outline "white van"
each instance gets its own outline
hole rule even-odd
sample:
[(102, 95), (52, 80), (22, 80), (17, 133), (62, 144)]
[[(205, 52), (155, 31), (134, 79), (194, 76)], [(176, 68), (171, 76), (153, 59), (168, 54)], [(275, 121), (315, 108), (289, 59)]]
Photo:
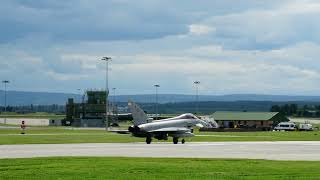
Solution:
[(296, 130), (296, 126), (295, 123), (291, 122), (282, 122), (278, 124), (274, 129), (274, 130), (279, 131), (294, 131)]
[(299, 131), (313, 131), (313, 128), (311, 124), (303, 123), (305, 124), (299, 124)]

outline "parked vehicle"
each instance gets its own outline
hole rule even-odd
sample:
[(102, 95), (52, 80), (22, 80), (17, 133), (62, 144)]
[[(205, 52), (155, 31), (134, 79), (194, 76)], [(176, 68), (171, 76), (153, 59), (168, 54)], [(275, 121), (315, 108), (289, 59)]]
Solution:
[(299, 129), (298, 127), (299, 131), (313, 131), (313, 127), (312, 124), (302, 123), (304, 124), (299, 124)]
[(297, 128), (295, 124), (296, 123), (290, 122), (282, 122), (278, 124), (274, 129), (274, 130), (279, 131), (295, 131)]

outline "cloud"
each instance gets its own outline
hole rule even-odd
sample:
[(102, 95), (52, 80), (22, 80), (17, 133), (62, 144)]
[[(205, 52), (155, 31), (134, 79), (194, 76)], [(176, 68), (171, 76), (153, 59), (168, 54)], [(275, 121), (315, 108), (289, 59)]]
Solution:
[(55, 80), (67, 81), (74, 80), (82, 80), (89, 77), (88, 76), (88, 75), (71, 74), (63, 73), (59, 73), (51, 71), (44, 73), (49, 76), (51, 76), (49, 77)]
[(151, 1), (147, 0), (133, 1), (123, 0), (97, 1), (73, 0), (64, 2), (49, 1), (16, 0), (12, 1), (3, 1), (0, 10), (0, 23), (2, 24), (0, 40), (0, 77), (13, 79), (15, 89), (22, 90), (68, 91), (72, 92), (76, 89), (103, 88), (105, 81), (105, 65), (100, 59), (104, 56), (110, 56), (114, 59), (110, 64), (110, 86), (119, 88), (119, 93), (130, 94), (153, 93), (153, 83), (161, 84), (161, 93), (194, 93), (193, 81), (201, 80), (201, 94), (253, 93), (278, 94), (317, 94), (320, 66), (317, 60), (320, 51), (318, 18), (320, 10), (320, 3), (316, 1), (278, 1), (274, 0), (266, 1), (249, 0), (238, 2), (231, 0), (220, 1), (208, 0), (197, 3), (191, 0), (181, 1), (157, 0)]
[(81, 70), (84, 71), (97, 70), (98, 68), (97, 60), (101, 59), (100, 57), (96, 56), (92, 56), (84, 54), (69, 54), (65, 55), (62, 55), (61, 58), (61, 63), (65, 66), (80, 66)]
[(124, 2), (120, 1), (97, 1), (93, 4), (83, 0), (77, 1), (71, 0), (71, 1), (60, 3), (48, 1), (39, 2), (31, 1), (3, 1), (0, 10), (1, 14), (0, 22), (4, 28), (1, 28), (0, 33), (7, 35), (0, 38), (0, 42), (8, 42), (28, 37), (32, 37), (43, 36), (57, 41), (84, 40), (139, 40), (165, 37), (166, 36), (188, 32), (187, 21), (184, 17), (173, 11), (173, 8), (158, 8), (157, 4), (162, 6), (166, 3), (146, 3), (140, 3), (128, 1)]
[(193, 35), (202, 35), (210, 33), (215, 31), (215, 28), (204, 25), (196, 24), (191, 24), (189, 27), (189, 33)]
[(208, 17), (200, 23), (215, 27), (216, 31), (215, 36), (211, 37), (213, 39), (217, 39), (218, 42), (231, 48), (242, 49), (270, 49), (277, 48), (304, 41), (309, 41), (319, 43), (319, 35), (320, 25), (318, 25), (317, 20), (320, 15), (320, 3), (316, 1), (292, 1), (292, 2), (284, 4), (278, 7), (270, 9), (253, 9), (238, 13), (232, 13), (224, 15)]
[[(242, 50), (233, 50), (225, 49), (220, 46), (201, 46), (197, 48), (186, 49), (180, 52), (139, 54), (129, 55), (115, 55), (114, 61), (111, 63), (112, 69), (111, 74), (113, 83), (117, 86), (123, 86), (123, 83), (133, 88), (138, 87), (143, 87), (149, 89), (155, 81), (163, 84), (162, 91), (172, 93), (178, 90), (181, 92), (193, 92), (192, 82), (196, 80), (201, 80), (202, 92), (209, 94), (215, 93), (220, 94), (241, 92), (244, 93), (253, 93), (280, 94), (293, 93), (292, 91), (288, 92), (288, 88), (300, 83), (301, 87), (295, 88), (294, 93), (316, 92), (318, 86), (316, 82), (319, 81), (318, 67), (312, 66), (314, 62), (295, 64), (291, 57), (303, 57), (303, 48), (300, 52), (296, 50), (304, 46), (315, 49), (319, 48), (314, 44), (304, 43), (289, 48), (285, 48), (277, 50), (260, 51)], [(304, 58), (300, 58), (299, 62), (304, 62)], [(283, 56), (283, 54), (288, 54), (288, 56)]]
[[(40, 36), (57, 41), (83, 41), (126, 40), (139, 40), (163, 38), (163, 37), (188, 33), (190, 25), (195, 24), (200, 21), (209, 16), (226, 14), (230, 13), (230, 4), (234, 4), (234, 0), (219, 1), (221, 0), (205, 0), (200, 3), (195, 3), (191, 0), (182, 1), (156, 0), (151, 1), (145, 0), (134, 1), (126, 0), (112, 0), (106, 1), (96, 0), (91, 2), (84, 0), (71, 0), (62, 2), (54, 1), (14, 0), (5, 0), (1, 2), (0, 13), (0, 22), (2, 26), (0, 33), (7, 36), (0, 36), (0, 42), (5, 43), (29, 37), (36, 38)], [(279, 3), (275, 0), (271, 0), (267, 2), (258, 2), (254, 0), (247, 0), (231, 7), (232, 12), (241, 12), (252, 8), (261, 7), (269, 7)], [(200, 26), (190, 26), (195, 30), (203, 29), (207, 26), (203, 24)]]
[(21, 73), (19, 72), (26, 73), (24, 72), (32, 73), (40, 69), (45, 67), (45, 63), (41, 57), (34, 56), (25, 52), (21, 51), (9, 51), (7, 52), (3, 52), (0, 56), (0, 60), (3, 65), (4, 65), (3, 70), (7, 72), (6, 73), (10, 72)]

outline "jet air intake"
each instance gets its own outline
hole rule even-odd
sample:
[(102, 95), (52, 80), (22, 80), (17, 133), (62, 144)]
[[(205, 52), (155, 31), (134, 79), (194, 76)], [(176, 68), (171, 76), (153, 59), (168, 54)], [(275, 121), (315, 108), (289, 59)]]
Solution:
[(141, 129), (137, 126), (130, 126), (128, 129), (129, 132), (132, 133), (133, 136), (138, 137), (146, 137), (146, 133), (141, 131)]

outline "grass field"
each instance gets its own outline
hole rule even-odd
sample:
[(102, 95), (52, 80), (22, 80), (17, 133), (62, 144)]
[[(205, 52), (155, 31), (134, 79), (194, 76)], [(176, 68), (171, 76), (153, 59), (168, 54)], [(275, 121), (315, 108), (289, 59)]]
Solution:
[(194, 159), (138, 158), (80, 158), (62, 157), (60, 158), (44, 158), (22, 159), (2, 159), (0, 162), (0, 179), (318, 179), (320, 176), (320, 162), (288, 161), (245, 160), (204, 159)]
[(114, 133), (110, 133), (103, 130), (77, 130), (49, 127), (51, 128), (32, 128), (26, 131), (26, 135), (20, 135), (21, 131), (18, 129), (0, 129), (0, 144), (47, 144), (54, 143), (52, 144), (61, 143), (99, 143), (106, 142), (104, 143), (119, 142), (119, 143), (126, 142), (133, 142), (144, 141), (144, 139), (130, 137), (130, 135), (125, 135)]
[[(115, 133), (107, 132), (103, 130), (88, 130), (70, 129), (50, 127), (43, 128), (37, 127), (39, 128), (33, 128), (27, 129), (25, 135), (21, 135), (19, 129), (0, 129), (0, 144), (45, 144), (68, 143), (110, 143), (137, 142), (143, 142), (146, 140), (143, 138), (139, 138), (133, 137), (129, 134), (119, 134)], [(306, 132), (200, 132), (194, 132), (198, 136), (186, 139), (187, 142), (208, 142), (231, 141), (320, 141), (320, 131)], [(173, 142), (170, 138), (168, 142)], [(157, 143), (157, 140), (152, 141)]]

